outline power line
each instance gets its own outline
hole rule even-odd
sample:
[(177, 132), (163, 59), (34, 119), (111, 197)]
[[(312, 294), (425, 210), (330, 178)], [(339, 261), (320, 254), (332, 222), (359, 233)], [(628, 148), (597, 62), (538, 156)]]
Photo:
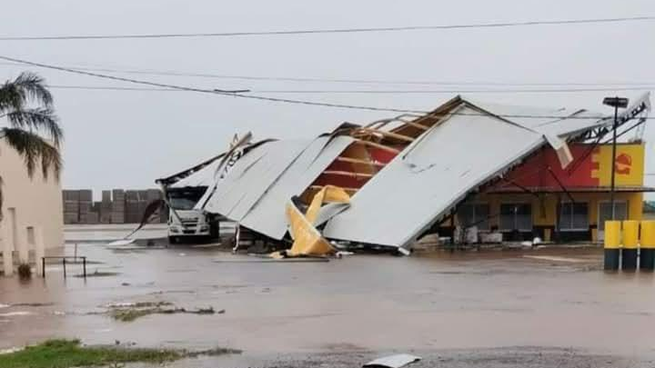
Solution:
[[(432, 111), (394, 108), (386, 108), (370, 106), (343, 104), (325, 102), (280, 98), (230, 92), (230, 91), (214, 89), (208, 89), (147, 81), (121, 77), (78, 70), (47, 64), (39, 63), (0, 55), (0, 60), (4, 60), (28, 65), (70, 73), (105, 79), (168, 89), (194, 92), (211, 94), (266, 101), (292, 104), (316, 106), (351, 109), (375, 111), (395, 112), (415, 114), (428, 114)], [(494, 116), (510, 118), (528, 118), (571, 119), (602, 120), (601, 118), (592, 116), (558, 115), (504, 114)], [(449, 113), (444, 115), (488, 116), (485, 114)]]
[[(363, 79), (326, 78), (304, 77), (279, 77), (257, 76), (233, 75), (202, 73), (195, 73), (172, 71), (146, 70), (131, 68), (127, 69), (123, 68), (96, 67), (71, 66), (67, 66), (67, 68), (85, 71), (108, 72), (126, 74), (167, 76), (208, 78), (217, 79), (224, 79), (264, 81), (283, 81), (304, 83), (313, 82), (364, 84), (413, 85), (476, 86), (540, 86), (544, 87), (551, 86), (629, 86), (643, 88), (651, 88), (655, 86), (655, 82), (603, 82), (595, 83), (573, 82), (550, 83), (538, 82), (526, 82), (522, 83), (508, 82), (493, 82), (485, 81), (481, 82), (469, 81), (423, 81), (415, 80), (411, 81), (397, 80)], [(10, 65), (15, 66), (21, 64), (10, 62), (5, 62), (0, 65)]]
[(655, 16), (640, 16), (638, 17), (596, 18), (592, 19), (540, 20), (509, 22), (500, 22), (465, 24), (411, 26), (352, 28), (315, 29), (293, 30), (259, 31), (221, 32), (199, 33), (161, 33), (139, 34), (97, 35), (69, 35), (47, 36), (8, 36), (0, 37), (0, 41), (37, 41), (60, 40), (98, 40), (121, 39), (146, 39), (228, 37), (263, 36), (276, 36), (299, 35), (359, 33), (384, 32), (397, 32), (435, 30), (478, 29), (554, 25), (572, 25), (645, 21), (655, 20)]
[(287, 99), (271, 97), (251, 95), (247, 95), (214, 89), (207, 89), (146, 81), (92, 72), (84, 71), (63, 67), (2, 56), (0, 56), (0, 59), (12, 62), (76, 74), (111, 80), (162, 88), (174, 89), (201, 93), (237, 97), (258, 100), (293, 104), (318, 106), (340, 108), (391, 112), (424, 114), (430, 112), (428, 111), (405, 109), (386, 108), (332, 103), (311, 101)]
[[(645, 88), (634, 87), (618, 88), (584, 88), (562, 89), (461, 89), (437, 90), (375, 90), (371, 89), (367, 90), (281, 90), (251, 89), (247, 92), (258, 93), (287, 94), (446, 94), (469, 93), (478, 93), (482, 94), (489, 93), (569, 93), (592, 92), (634, 91), (643, 91), (655, 88), (655, 86), (649, 86)], [(50, 88), (63, 89), (96, 90), (138, 91), (169, 92), (182, 90), (167, 88), (150, 88), (128, 87), (102, 86), (68, 85), (51, 85)]]

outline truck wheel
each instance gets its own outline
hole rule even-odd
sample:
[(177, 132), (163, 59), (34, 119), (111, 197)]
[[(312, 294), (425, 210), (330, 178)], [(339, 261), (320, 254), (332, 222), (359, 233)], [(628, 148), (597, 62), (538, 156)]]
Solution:
[(177, 244), (179, 241), (178, 237), (174, 236), (169, 236), (168, 239), (170, 244)]

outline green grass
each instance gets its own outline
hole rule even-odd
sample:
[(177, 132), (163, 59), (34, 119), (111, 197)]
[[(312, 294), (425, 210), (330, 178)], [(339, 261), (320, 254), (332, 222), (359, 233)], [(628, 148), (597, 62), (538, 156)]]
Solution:
[(189, 356), (187, 353), (178, 350), (162, 349), (107, 347), (102, 346), (94, 347), (81, 346), (79, 340), (53, 339), (37, 345), (27, 347), (23, 350), (8, 354), (0, 355), (0, 368), (65, 368), (85, 366), (96, 366), (120, 363), (137, 362), (162, 363), (177, 360)]

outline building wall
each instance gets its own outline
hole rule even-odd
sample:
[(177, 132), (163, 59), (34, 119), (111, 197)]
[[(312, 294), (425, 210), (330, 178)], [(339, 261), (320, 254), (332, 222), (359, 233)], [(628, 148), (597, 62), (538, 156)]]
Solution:
[[(536, 235), (540, 236), (548, 240), (553, 240), (557, 239), (558, 219), (558, 202), (568, 202), (569, 198), (563, 193), (557, 194), (543, 194), (538, 197), (530, 194), (495, 194), (479, 195), (470, 199), (467, 203), (489, 204), (489, 226), (490, 230), (500, 229), (500, 208), (502, 203), (526, 203), (531, 205), (531, 216), (533, 227), (531, 234), (524, 234), (526, 239)], [(598, 241), (599, 213), (599, 206), (601, 202), (609, 202), (609, 193), (572, 193), (575, 203), (586, 203), (588, 210), (588, 236), (581, 240)], [(641, 220), (643, 209), (643, 193), (621, 192), (615, 194), (615, 201), (627, 201), (627, 220)], [(453, 226), (461, 225), (456, 215), (453, 219)], [(563, 236), (570, 236), (572, 232), (563, 231)], [(577, 236), (584, 237), (583, 233)]]
[(44, 180), (39, 167), (31, 180), (28, 176), (23, 161), (16, 152), (8, 147), (4, 141), (0, 139), (0, 175), (4, 183), (2, 189), (4, 197), (3, 212), (4, 218), (0, 225), (0, 230), (4, 241), (12, 238), (11, 231), (12, 223), (11, 208), (15, 208), (17, 223), (17, 229), (22, 237), (23, 241), (28, 241), (27, 226), (42, 227), (44, 244), (46, 248), (63, 246), (64, 242), (63, 229), (63, 217), (62, 194), (60, 184), (53, 175), (49, 176), (48, 180)]
[[(466, 203), (489, 204), (489, 230), (503, 230), (506, 239), (517, 240), (526, 240), (538, 235), (546, 240), (566, 241), (571, 240), (586, 240), (599, 241), (602, 237), (598, 230), (603, 227), (599, 220), (599, 208), (602, 202), (610, 203), (609, 188), (611, 184), (612, 155), (612, 145), (591, 146), (584, 144), (575, 144), (570, 147), (574, 159), (573, 164), (565, 169), (561, 168), (555, 150), (546, 148), (506, 174), (505, 179), (487, 189), (487, 194), (478, 194), (468, 199)], [(639, 192), (644, 184), (644, 170), (645, 146), (641, 143), (624, 143), (618, 145), (615, 163), (617, 192), (614, 200), (627, 203), (626, 214), (628, 220), (641, 220), (643, 209), (643, 193)], [(511, 234), (500, 228), (500, 213), (502, 203), (511, 204), (525, 203), (531, 205), (532, 230), (527, 231), (513, 231)], [(562, 228), (558, 211), (560, 203), (571, 202), (569, 196), (561, 190), (561, 185), (571, 192), (574, 203), (586, 203), (588, 227), (580, 230), (567, 230)], [(450, 223), (441, 224), (442, 231), (460, 225), (459, 216), (455, 215)], [(522, 188), (527, 188), (538, 195), (528, 193), (515, 193)]]

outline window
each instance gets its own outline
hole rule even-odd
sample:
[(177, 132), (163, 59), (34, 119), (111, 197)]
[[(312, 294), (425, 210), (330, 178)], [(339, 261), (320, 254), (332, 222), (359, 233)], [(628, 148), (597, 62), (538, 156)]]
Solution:
[(559, 215), (558, 226), (560, 230), (568, 231), (579, 230), (588, 230), (589, 226), (588, 203), (561, 203), (558, 213)]
[[(612, 207), (610, 202), (599, 202), (599, 217), (598, 228), (600, 231), (604, 231), (605, 221), (610, 220), (611, 218), (611, 212)], [(627, 213), (628, 203), (625, 201), (616, 200), (614, 205), (615, 213), (615, 220), (625, 220), (628, 218)]]
[(459, 207), (457, 211), (457, 216), (460, 226), (464, 227), (477, 226), (478, 229), (485, 230), (489, 230), (489, 211), (490, 213), (489, 205), (480, 203), (479, 204), (473, 203), (468, 204), (464, 204)]
[(515, 230), (526, 231), (532, 231), (532, 218), (531, 205), (523, 203), (509, 203), (507, 204), (501, 204), (500, 209), (500, 229), (507, 231)]

